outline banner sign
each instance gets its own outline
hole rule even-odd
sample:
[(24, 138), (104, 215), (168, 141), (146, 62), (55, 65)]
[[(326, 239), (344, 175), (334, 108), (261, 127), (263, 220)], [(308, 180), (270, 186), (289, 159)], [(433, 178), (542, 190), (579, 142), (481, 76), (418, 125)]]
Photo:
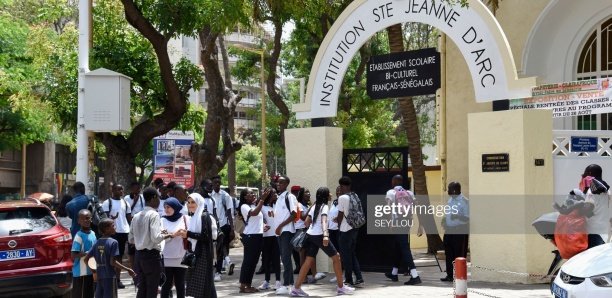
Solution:
[(544, 85), (537, 87), (532, 90), (532, 97), (521, 99), (514, 99), (510, 100), (509, 109), (551, 109), (553, 112), (553, 118), (608, 113), (612, 112), (612, 91), (610, 78), (588, 80)]
[(175, 183), (184, 185), (188, 188), (194, 186), (195, 172), (194, 164), (190, 154), (191, 145), (194, 141), (194, 133), (190, 131), (183, 132), (174, 130), (153, 139), (153, 153), (154, 157), (153, 162), (153, 167), (154, 171), (153, 180), (157, 178), (162, 178), (166, 184), (173, 180)]
[(440, 54), (434, 47), (425, 49), (377, 56), (372, 56), (367, 66), (367, 94), (373, 99), (392, 98), (410, 96), (434, 94), (440, 86)]

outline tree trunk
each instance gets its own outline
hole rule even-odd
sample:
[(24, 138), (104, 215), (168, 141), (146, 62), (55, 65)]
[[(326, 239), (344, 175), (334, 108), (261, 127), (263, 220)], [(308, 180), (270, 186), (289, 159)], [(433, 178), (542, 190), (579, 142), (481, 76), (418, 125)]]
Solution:
[(281, 145), (284, 146), (284, 131), (288, 126), (290, 112), (288, 107), (276, 89), (277, 66), (282, 46), (281, 40), (282, 36), (283, 24), (278, 19), (273, 21), (275, 32), (273, 49), (270, 57), (265, 60), (265, 65), (261, 65), (267, 69), (266, 88), (268, 96), (278, 109), (281, 114), (280, 129)]
[[(408, 141), (410, 158), (414, 183), (414, 193), (419, 196), (418, 204), (428, 206), (430, 205), (427, 188), (425, 172), (425, 168), (422, 157), (422, 150), (420, 140), (420, 134), (417, 121), (417, 116), (412, 98), (410, 97), (399, 98), (399, 109), (402, 116), (402, 124), (405, 129)], [(429, 214), (418, 214), (419, 221), (426, 229), (428, 244), (428, 252), (434, 252), (443, 248), (442, 241), (438, 233), (433, 215)], [(387, 28), (390, 49), (392, 53), (400, 52), (404, 52), (404, 41), (403, 32), (401, 24), (397, 24)]]
[[(204, 127), (204, 139), (202, 143), (192, 145), (191, 150), (192, 157), (197, 170), (196, 175), (196, 186), (205, 178), (216, 175), (225, 165), (229, 157), (241, 148), (242, 144), (234, 140), (232, 127), (234, 110), (241, 98), (232, 92), (233, 91), (225, 86), (218, 62), (217, 40), (219, 33), (213, 31), (207, 26), (199, 32), (200, 42), (202, 47), (201, 60), (204, 69), (205, 79), (208, 85), (207, 102), (207, 111), (208, 115)], [(220, 151), (219, 149), (222, 140), (222, 146)]]
[(135, 161), (135, 157), (129, 149), (126, 139), (122, 136), (114, 136), (108, 133), (102, 133), (102, 141), (106, 148), (106, 157), (104, 173), (104, 182), (98, 193), (100, 198), (103, 199), (110, 197), (111, 191), (111, 184), (119, 184), (123, 185), (125, 190), (127, 190), (130, 184), (136, 180)]
[[(229, 63), (229, 58), (227, 52), (223, 35), (219, 35), (218, 40), (219, 46), (222, 56), (223, 65), (225, 81), (225, 86), (231, 90), (233, 90), (230, 68)], [(236, 188), (236, 156), (235, 152), (229, 156), (227, 163), (228, 182), (229, 194), (232, 196), (236, 196), (235, 190)], [(232, 138), (235, 138), (235, 130), (233, 116), (231, 120), (228, 124), (228, 130)]]

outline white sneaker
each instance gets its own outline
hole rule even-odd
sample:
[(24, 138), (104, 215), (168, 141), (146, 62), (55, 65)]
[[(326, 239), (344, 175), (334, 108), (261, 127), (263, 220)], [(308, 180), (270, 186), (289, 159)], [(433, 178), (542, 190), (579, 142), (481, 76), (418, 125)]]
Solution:
[(337, 295), (342, 295), (353, 294), (354, 290), (354, 288), (352, 288), (346, 285), (345, 284), (342, 288), (338, 288), (337, 286)]
[(270, 288), (269, 282), (265, 281), (257, 288), (260, 290), (269, 290)]
[(281, 288), (282, 286), (282, 284), (278, 279), (275, 283), (274, 290), (277, 290)]
[(276, 290), (275, 294), (278, 295), (289, 295), (291, 292), (290, 288), (287, 286), (281, 286), (280, 288)]
[(337, 278), (335, 276), (329, 280), (330, 283), (334, 283), (337, 282)]
[(315, 280), (317, 280), (317, 281), (325, 278), (326, 276), (326, 274), (321, 272), (319, 272), (315, 274)]
[(220, 273), (215, 273), (214, 277), (214, 281), (221, 281), (221, 277)]

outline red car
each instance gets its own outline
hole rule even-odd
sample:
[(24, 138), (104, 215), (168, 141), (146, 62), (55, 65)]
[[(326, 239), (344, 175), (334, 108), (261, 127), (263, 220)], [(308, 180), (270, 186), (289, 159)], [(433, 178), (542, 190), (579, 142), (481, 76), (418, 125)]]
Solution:
[(72, 238), (69, 230), (61, 226), (47, 206), (35, 200), (26, 200), (22, 201), (0, 201), (0, 297), (69, 297), (72, 285), (72, 265), (71, 252)]

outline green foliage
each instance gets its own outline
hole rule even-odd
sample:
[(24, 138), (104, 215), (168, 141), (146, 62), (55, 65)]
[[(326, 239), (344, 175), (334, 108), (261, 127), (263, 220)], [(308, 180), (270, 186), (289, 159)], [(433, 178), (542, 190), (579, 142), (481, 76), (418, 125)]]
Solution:
[(49, 122), (48, 107), (39, 101), (39, 96), (34, 88), (35, 70), (31, 63), (32, 59), (27, 50), (27, 41), (29, 37), (29, 30), (26, 24), (12, 17), (4, 12), (0, 11), (0, 150), (18, 147), (24, 143), (28, 144), (37, 141), (43, 141), (47, 138), (52, 126)]
[(235, 0), (134, 0), (135, 4), (139, 7), (144, 16), (167, 38), (173, 38), (181, 35), (188, 36), (196, 36), (198, 31), (204, 27), (210, 25), (214, 31), (223, 32), (234, 27), (237, 22), (247, 22), (248, 18), (247, 16), (249, 1)]
[[(240, 150), (236, 152), (236, 180), (238, 186), (258, 186), (261, 182), (261, 150), (258, 146), (247, 144)], [(220, 175), (223, 179), (222, 183), (227, 186), (227, 165), (220, 173)]]

